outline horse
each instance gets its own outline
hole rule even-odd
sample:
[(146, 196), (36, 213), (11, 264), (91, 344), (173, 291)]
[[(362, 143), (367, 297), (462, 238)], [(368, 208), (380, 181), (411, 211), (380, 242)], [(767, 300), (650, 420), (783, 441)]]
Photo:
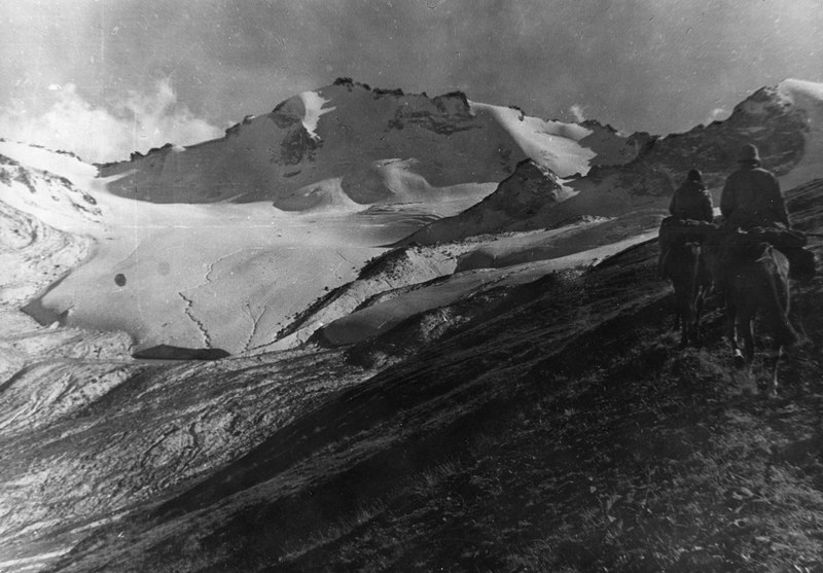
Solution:
[[(754, 321), (760, 315), (762, 324), (772, 336), (772, 348), (764, 363), (771, 376), (771, 394), (776, 396), (778, 387), (778, 364), (784, 348), (795, 343), (798, 337), (788, 318), (790, 303), (789, 278), (789, 262), (785, 255), (768, 243), (760, 242), (746, 242), (744, 232), (732, 237), (721, 263), (724, 267), (719, 270), (725, 291), (728, 337), (731, 345), (734, 364), (738, 369), (748, 365), (750, 373), (754, 359)], [(742, 351), (738, 338), (742, 337)]]
[(664, 264), (664, 271), (672, 283), (675, 297), (675, 328), (680, 327), (681, 339), (680, 343), (681, 347), (699, 343), (699, 327), (705, 297), (711, 286), (711, 279), (703, 260), (701, 242), (688, 240), (684, 242), (677, 242), (673, 244), (668, 253)]

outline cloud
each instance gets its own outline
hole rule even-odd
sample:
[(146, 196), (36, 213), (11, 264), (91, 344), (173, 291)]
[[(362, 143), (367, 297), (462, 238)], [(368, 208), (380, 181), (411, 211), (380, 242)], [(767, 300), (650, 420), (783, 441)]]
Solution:
[[(118, 120), (130, 117), (110, 102), (112, 92), (127, 95), (128, 88), (157, 97), (156, 79), (174, 77), (174, 91), (196, 116), (223, 127), (247, 115), (265, 113), (293, 94), (330, 84), (337, 76), (347, 76), (374, 86), (436, 95), (460, 88), (473, 100), (522, 107), (530, 116), (557, 117), (576, 103), (587, 115), (626, 131), (644, 130), (662, 134), (686, 130), (705, 120), (712, 107), (730, 109), (758, 88), (792, 77), (816, 81), (823, 79), (823, 49), (817, 38), (823, 26), (822, 0), (759, 0), (755, 2), (636, 0), (629, 2), (542, 0), (382, 0), (269, 0), (246, 3), (217, 0), (140, 2), (136, 0), (60, 2), (60, 23), (55, 25), (52, 2), (17, 1), (3, 5), (4, 35), (0, 47), (0, 107), (18, 99), (30, 114), (38, 114), (60, 99), (48, 86), (74, 84), (86, 103), (86, 111), (106, 110)], [(129, 136), (117, 153), (152, 145)]]
[(102, 162), (126, 159), (133, 150), (143, 152), (166, 143), (187, 145), (222, 136), (223, 130), (194, 115), (186, 105), (178, 103), (176, 94), (168, 80), (157, 81), (153, 93), (129, 92), (120, 100), (107, 107), (96, 106), (88, 102), (73, 84), (60, 85), (52, 84), (48, 89), (53, 101), (42, 113), (33, 114), (19, 101), (0, 108), (0, 135), (7, 139), (73, 152), (87, 161)]
[(578, 123), (582, 123), (586, 119), (584, 113), (583, 109), (584, 109), (581, 105), (577, 104), (573, 104), (569, 109), (570, 112)]

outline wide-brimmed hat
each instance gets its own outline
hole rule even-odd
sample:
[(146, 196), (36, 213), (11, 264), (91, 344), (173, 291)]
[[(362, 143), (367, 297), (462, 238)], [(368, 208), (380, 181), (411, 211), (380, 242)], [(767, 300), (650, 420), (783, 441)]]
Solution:
[(737, 162), (746, 163), (760, 163), (760, 158), (758, 148), (753, 144), (746, 144), (741, 148), (739, 157)]

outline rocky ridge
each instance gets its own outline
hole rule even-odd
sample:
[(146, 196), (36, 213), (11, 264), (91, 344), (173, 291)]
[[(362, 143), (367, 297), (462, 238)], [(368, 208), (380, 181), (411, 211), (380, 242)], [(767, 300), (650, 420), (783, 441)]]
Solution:
[[(762, 88), (737, 105), (729, 118), (706, 126), (700, 125), (685, 133), (643, 140), (636, 158), (624, 165), (595, 166), (584, 176), (563, 181), (559, 184), (548, 175), (525, 162), (513, 176), (503, 181), (496, 191), (476, 206), (457, 216), (434, 222), (403, 240), (401, 244), (451, 241), (476, 234), (495, 232), (518, 231), (562, 225), (584, 216), (614, 217), (635, 210), (666, 208), (670, 197), (689, 169), (698, 167), (703, 173), (704, 179), (717, 200), (725, 177), (735, 168), (738, 150), (747, 142), (759, 146), (764, 165), (780, 176), (788, 176), (806, 155), (812, 133), (810, 123), (815, 110), (797, 104), (786, 94), (793, 86), (790, 81), (779, 86)], [(514, 217), (507, 212), (511, 205), (520, 205), (524, 194), (533, 196), (526, 211)]]

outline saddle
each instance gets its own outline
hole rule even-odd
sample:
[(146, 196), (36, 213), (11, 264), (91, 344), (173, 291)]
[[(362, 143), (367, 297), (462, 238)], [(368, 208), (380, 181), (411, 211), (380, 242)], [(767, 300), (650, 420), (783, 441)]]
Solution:
[(701, 244), (718, 231), (717, 225), (709, 222), (689, 219), (681, 219), (672, 216), (662, 219), (659, 230), (658, 241), (660, 248), (660, 255), (658, 261), (658, 273), (661, 278), (668, 278), (667, 266), (673, 249), (691, 243)]
[(720, 272), (736, 265), (757, 260), (763, 255), (768, 247), (773, 247), (785, 255), (789, 262), (789, 277), (796, 280), (803, 281), (811, 280), (816, 272), (816, 262), (814, 253), (804, 248), (806, 241), (805, 235), (798, 231), (767, 227), (756, 227), (746, 231), (736, 229), (732, 231), (728, 230), (714, 237), (710, 244), (716, 253), (716, 267)]
[(703, 242), (710, 236), (718, 231), (718, 227), (714, 223), (690, 219), (680, 219), (673, 217), (667, 217), (661, 221), (659, 232), (659, 242), (663, 245), (668, 246), (680, 243), (693, 242)]

